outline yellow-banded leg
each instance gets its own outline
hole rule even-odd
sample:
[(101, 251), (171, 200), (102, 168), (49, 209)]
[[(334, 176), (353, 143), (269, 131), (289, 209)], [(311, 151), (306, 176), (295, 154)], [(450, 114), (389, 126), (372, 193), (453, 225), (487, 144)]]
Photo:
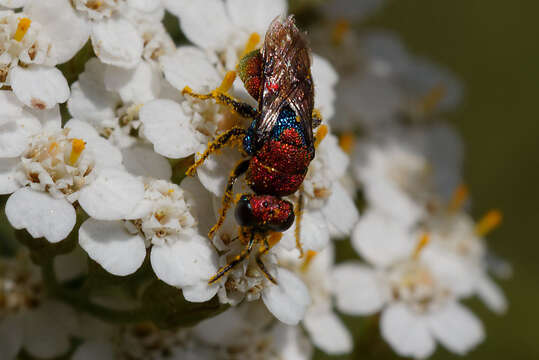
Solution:
[[(226, 265), (220, 268), (218, 271), (208, 282), (210, 285), (215, 283), (234, 267), (248, 257), (252, 250), (256, 241), (256, 231), (251, 231), (249, 240), (246, 246), (239, 255), (238, 255), (231, 261)], [(241, 229), (240, 232), (241, 234)]]
[(241, 142), (246, 134), (246, 130), (242, 128), (238, 127), (233, 127), (222, 134), (209, 144), (205, 151), (195, 163), (186, 171), (186, 175), (193, 176), (198, 166), (199, 166), (213, 153), (228, 145), (233, 145)]
[(268, 241), (268, 236), (264, 236), (264, 244), (259, 247), (259, 251), (256, 257), (256, 261), (258, 266), (266, 278), (274, 284), (277, 285), (277, 281), (275, 279), (268, 271), (266, 267), (261, 258), (264, 255), (270, 250), (272, 246), (276, 244), (282, 238), (282, 233), (274, 233), (270, 235), (270, 241)]
[(231, 173), (226, 186), (224, 195), (222, 200), (222, 204), (221, 208), (219, 212), (219, 217), (217, 222), (210, 230), (208, 236), (211, 240), (216, 232), (222, 225), (226, 217), (226, 214), (231, 205), (233, 192), (233, 188), (236, 181), (242, 174), (246, 172), (249, 166), (250, 160), (246, 159), (239, 162)]
[(202, 100), (214, 99), (218, 103), (228, 107), (241, 116), (248, 118), (252, 118), (257, 117), (258, 111), (248, 104), (236, 100), (226, 93), (231, 88), (236, 76), (235, 71), (228, 71), (220, 86), (214, 90), (207, 94), (203, 94), (195, 93), (191, 88), (187, 86), (182, 90), (182, 94), (186, 94)]

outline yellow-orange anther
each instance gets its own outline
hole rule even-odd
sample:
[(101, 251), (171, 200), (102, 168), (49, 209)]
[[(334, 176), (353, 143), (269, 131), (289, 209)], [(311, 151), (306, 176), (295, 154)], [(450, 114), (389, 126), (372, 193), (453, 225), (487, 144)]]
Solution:
[(432, 112), (438, 105), (445, 96), (447, 91), (445, 84), (438, 84), (431, 89), (420, 101), (421, 110), (424, 114), (428, 114)]
[(69, 158), (69, 162), (72, 166), (73, 165), (77, 162), (81, 154), (85, 147), (85, 143), (83, 140), (79, 139), (72, 139), (71, 142), (72, 147), (71, 149), (71, 153)]
[(352, 151), (355, 144), (356, 138), (354, 134), (350, 132), (344, 132), (339, 138), (339, 145), (343, 151), (347, 153), (347, 154), (351, 154)]
[(30, 27), (32, 21), (28, 18), (20, 18), (17, 27), (16, 31), (13, 37), (13, 39), (19, 42), (22, 41), (22, 40)]
[(217, 91), (223, 93), (227, 93), (228, 91), (232, 86), (236, 77), (236, 72), (234, 71), (228, 71), (225, 75), (225, 76), (220, 85), (217, 89)]
[(86, 5), (89, 9), (96, 10), (97, 10), (102, 6), (103, 2), (99, 0), (95, 0), (93, 1), (89, 1)]
[(270, 247), (270, 248), (277, 244), (281, 239), (283, 235), (282, 233), (278, 232), (274, 232), (270, 234), (268, 238), (268, 243)]
[(314, 144), (315, 148), (319, 146), (320, 143), (325, 137), (328, 133), (328, 127), (325, 125), (320, 125), (317, 130), (315, 137), (315, 142)]
[(317, 254), (317, 252), (312, 250), (308, 250), (304, 261), (301, 266), (301, 270), (304, 271), (306, 271), (310, 265), (312, 261)]
[(173, 190), (172, 188), (168, 190), (168, 194), (170, 194), (174, 193), (174, 188)]
[(485, 236), (494, 229), (499, 226), (503, 218), (501, 211), (494, 209), (486, 213), (479, 221), (476, 225), (475, 230), (476, 234), (480, 236)]
[(343, 41), (345, 34), (349, 31), (350, 27), (350, 23), (346, 20), (345, 19), (341, 19), (336, 22), (336, 23), (333, 29), (332, 34), (332, 40), (335, 45), (341, 45)]
[(55, 156), (58, 152), (59, 148), (59, 144), (56, 142), (52, 142), (49, 146), (48, 151), (51, 156)]
[(415, 260), (419, 259), (420, 253), (429, 242), (430, 241), (430, 237), (428, 233), (426, 233), (422, 235), (415, 249), (414, 248), (413, 259)]
[(254, 50), (260, 41), (260, 36), (258, 33), (254, 32), (252, 32), (247, 41), (242, 55), (245, 55), (250, 52)]
[(464, 184), (460, 184), (457, 188), (454, 193), (448, 206), (448, 210), (451, 212), (456, 212), (461, 209), (467, 199), (468, 199), (469, 193), (468, 187)]

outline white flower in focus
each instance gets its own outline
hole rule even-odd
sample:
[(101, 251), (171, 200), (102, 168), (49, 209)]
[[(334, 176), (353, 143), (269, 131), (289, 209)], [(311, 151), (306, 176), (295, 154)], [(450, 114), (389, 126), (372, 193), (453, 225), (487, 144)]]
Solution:
[(46, 297), (39, 269), (31, 263), (27, 253), (22, 252), (12, 259), (0, 258), (0, 315), (0, 351), (2, 359), (14, 360), (22, 348), (32, 356), (39, 358), (53, 358), (67, 353), (71, 347), (70, 338), (76, 332), (77, 320), (74, 311), (66, 305)]
[(347, 314), (368, 315), (381, 312), (380, 325), (382, 336), (400, 356), (425, 358), (433, 354), (437, 341), (452, 352), (462, 355), (467, 353), (484, 339), (484, 332), (481, 322), (468, 310), (457, 301), (458, 295), (446, 279), (438, 277), (437, 266), (443, 266), (424, 261), (427, 249), (421, 250), (429, 241), (424, 236), (417, 244), (418, 234), (382, 214), (371, 213), (363, 216), (353, 237), (353, 243), (361, 256), (374, 266), (365, 265), (358, 262), (349, 262), (338, 265), (334, 272), (334, 288), (338, 309)]
[[(37, 14), (30, 2), (22, 12), (0, 11), (0, 86), (10, 86), (17, 97), (26, 105), (36, 109), (49, 109), (58, 103), (64, 103), (69, 98), (69, 88), (66, 80), (61, 72), (54, 66), (70, 59), (81, 48), (85, 41), (77, 39), (79, 23), (70, 8), (60, 8), (54, 15), (47, 12)], [(75, 29), (70, 34), (71, 38), (67, 41), (65, 33), (66, 27)]]
[(170, 93), (170, 86), (163, 80), (159, 70), (153, 65), (145, 61), (140, 62), (134, 69), (123, 69), (101, 63), (97, 58), (92, 58), (86, 63), (84, 72), (79, 75), (79, 79), (72, 86), (72, 95), (68, 102), (68, 109), (73, 117), (87, 122), (97, 129), (100, 135), (108, 139), (115, 145), (122, 149), (125, 167), (131, 174), (163, 179), (170, 179), (171, 171), (170, 165), (167, 160), (152, 150), (150, 145), (140, 133), (139, 111), (143, 104), (156, 98), (160, 95), (165, 96)]
[(143, 195), (143, 184), (121, 169), (122, 158), (120, 151), (98, 135), (93, 128), (77, 120), (70, 120), (62, 130), (60, 126), (60, 117), (58, 109), (37, 112), (36, 114), (27, 110), (16, 100), (11, 92), (2, 91), (1, 96), (4, 124), (0, 136), (6, 139), (0, 155), (2, 170), (0, 174), (0, 194), (12, 194), (6, 204), (6, 215), (12, 226), (18, 229), (26, 228), (33, 237), (44, 237), (51, 242), (57, 242), (67, 237), (75, 224), (76, 216), (73, 203), (77, 202), (92, 218), (112, 220), (122, 218), (132, 211)]
[(182, 289), (184, 297), (189, 301), (198, 302), (209, 300), (217, 293), (218, 285), (208, 286), (208, 280), (217, 272), (217, 254), (207, 239), (200, 236), (197, 229), (197, 221), (190, 211), (192, 205), (196, 200), (177, 185), (161, 180), (149, 180), (146, 184), (144, 198), (133, 211), (124, 217), (125, 221), (101, 221), (90, 219), (82, 224), (79, 233), (79, 243), (92, 259), (99, 263), (103, 268), (114, 275), (123, 276), (133, 273), (141, 266), (146, 256), (147, 248), (150, 248), (150, 259), (152, 267), (158, 278), (171, 285)]
[[(220, 280), (216, 282), (220, 302), (234, 306), (245, 300), (249, 302), (261, 299), (272, 314), (282, 322), (291, 325), (295, 325), (303, 318), (311, 300), (306, 286), (296, 274), (278, 263), (278, 258), (272, 249), (261, 258), (267, 270), (276, 280), (278, 285), (272, 284), (264, 275), (256, 262), (256, 255), (259, 250), (256, 246), (249, 257), (226, 273)], [(209, 193), (197, 179), (187, 178), (182, 181), (182, 186), (194, 196), (197, 201), (193, 203), (192, 210), (195, 218), (200, 219), (199, 230), (206, 235), (216, 221), (221, 199)], [(246, 246), (239, 240), (238, 227), (231, 209), (224, 223), (212, 240), (214, 247), (220, 251), (218, 263), (220, 267), (227, 264), (244, 250)], [(270, 234), (268, 240), (270, 244), (279, 240), (279, 234)], [(282, 248), (282, 252), (287, 252), (286, 248)], [(208, 213), (208, 208), (213, 210)]]
[[(159, 23), (164, 15), (164, 9), (159, 1), (111, 0), (98, 1), (92, 0), (74, 0), (72, 3), (78, 17), (86, 21), (87, 26), (94, 51), (98, 58), (104, 63), (127, 69), (131, 69), (137, 66), (144, 55), (148, 59), (148, 52), (145, 54), (145, 46), (151, 42), (147, 31), (148, 27), (141, 24)], [(155, 50), (155, 43), (151, 45)]]

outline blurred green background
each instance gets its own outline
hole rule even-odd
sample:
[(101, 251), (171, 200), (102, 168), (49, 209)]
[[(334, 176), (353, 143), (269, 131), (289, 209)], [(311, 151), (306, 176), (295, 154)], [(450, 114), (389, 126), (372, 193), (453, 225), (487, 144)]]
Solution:
[[(503, 0), (390, 0), (384, 8), (364, 24), (364, 28), (381, 27), (393, 30), (398, 33), (411, 52), (427, 57), (451, 69), (461, 78), (465, 88), (464, 103), (449, 118), (462, 135), (466, 147), (465, 166), (465, 178), (470, 188), (473, 216), (478, 218), (491, 208), (500, 208), (504, 214), (504, 223), (488, 237), (493, 251), (510, 261), (514, 268), (513, 279), (501, 283), (510, 303), (508, 314), (501, 317), (494, 315), (477, 302), (472, 302), (471, 306), (484, 322), (487, 334), (487, 340), (465, 358), (470, 359), (539, 359), (539, 243), (537, 233), (539, 222), (539, 118), (538, 114), (539, 80), (539, 24), (537, 18), (539, 11), (539, 0)], [(439, 348), (434, 359), (456, 359), (460, 357), (446, 353)]]
[[(504, 316), (496, 316), (475, 300), (469, 304), (484, 322), (487, 334), (487, 340), (465, 358), (470, 359), (539, 359), (539, 262), (538, 257), (539, 247), (534, 226), (539, 226), (539, 123), (537, 113), (539, 90), (539, 26), (537, 20), (539, 0), (389, 0), (385, 7), (363, 24), (361, 28), (384, 28), (396, 31), (411, 52), (426, 57), (449, 68), (460, 77), (465, 87), (464, 101), (457, 111), (448, 116), (463, 137), (466, 148), (465, 177), (470, 189), (473, 203), (472, 212), (476, 219), (491, 208), (500, 208), (504, 214), (504, 224), (489, 237), (491, 249), (512, 263), (514, 270), (513, 279), (500, 283), (510, 302), (509, 312)], [(339, 357), (339, 359), (392, 358), (392, 353), (386, 350), (365, 351), (361, 344), (368, 341), (368, 334), (364, 335), (354, 356)], [(439, 348), (433, 359), (461, 359)], [(10, 228), (2, 224), (0, 218), (0, 238), (11, 239)], [(10, 247), (9, 242), (0, 242), (0, 247)], [(318, 358), (327, 358), (320, 353)], [(373, 357), (366, 356), (369, 351)]]

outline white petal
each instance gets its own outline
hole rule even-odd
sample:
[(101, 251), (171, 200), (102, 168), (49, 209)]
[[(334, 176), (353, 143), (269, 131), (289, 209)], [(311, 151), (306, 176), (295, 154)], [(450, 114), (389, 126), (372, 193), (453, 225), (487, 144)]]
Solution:
[(207, 0), (203, 2), (187, 0), (166, 0), (167, 9), (180, 18), (180, 26), (183, 32), (190, 41), (203, 48), (218, 49), (224, 49), (231, 34), (231, 24), (225, 11), (224, 5), (221, 0)]
[(170, 164), (167, 159), (153, 151), (150, 145), (142, 144), (138, 144), (122, 150), (123, 162), (127, 170), (132, 174), (145, 177), (169, 180), (172, 174), (172, 170)]
[(90, 185), (83, 188), (80, 193), (79, 202), (81, 206), (91, 217), (101, 220), (117, 220), (125, 218), (135, 207), (144, 195), (144, 185), (140, 180), (129, 174), (123, 171), (114, 169), (107, 169), (102, 171), (99, 175)]
[(0, 6), (2, 6), (14, 9), (17, 8), (23, 7), (28, 1), (29, 0), (0, 0)]
[(478, 283), (477, 291), (479, 296), (489, 309), (499, 314), (505, 313), (507, 309), (507, 300), (501, 288), (491, 279), (485, 274)]
[(65, 62), (72, 58), (83, 46), (87, 42), (89, 35), (90, 27), (86, 20), (82, 17), (77, 16), (73, 8), (68, 0), (49, 0), (45, 1), (31, 1), (24, 9), (24, 13), (28, 14), (33, 21), (39, 22), (42, 26), (41, 31), (49, 37), (52, 45), (49, 54), (56, 64)]
[(20, 102), (11, 91), (0, 91), (0, 157), (6, 157), (8, 158), (20, 156), (27, 148), (30, 136), (40, 131), (42, 127), (38, 119), (29, 112), (23, 109), (24, 105)]
[(389, 306), (382, 314), (380, 322), (381, 333), (384, 339), (388, 342), (398, 355), (408, 357), (425, 358), (431, 355), (435, 349), (435, 342), (432, 336), (429, 332), (425, 319), (411, 312), (404, 303), (398, 303)]
[(25, 317), (24, 330), (24, 348), (32, 355), (39, 358), (51, 358), (66, 353), (70, 348), (70, 335), (76, 327), (76, 319), (74, 311), (65, 304), (50, 300), (43, 303)]
[(182, 158), (193, 154), (200, 145), (197, 133), (193, 128), (190, 122), (190, 118), (186, 115), (181, 106), (170, 100), (159, 100), (150, 101), (142, 107), (139, 114), (142, 122), (144, 126), (143, 131), (148, 140), (154, 144), (154, 148), (156, 152), (166, 157), (173, 158)]
[(45, 237), (49, 242), (54, 243), (58, 242), (67, 237), (75, 225), (76, 219), (76, 214), (72, 205), (64, 199), (56, 199), (45, 193), (31, 190), (28, 188), (21, 188), (11, 195), (8, 200), (5, 207), (5, 212), (8, 219), (12, 226), (17, 229), (21, 229), (25, 228), (34, 238)]
[(464, 355), (478, 344), (483, 341), (485, 336), (483, 327), (481, 323), (473, 313), (458, 303), (456, 302), (450, 302), (445, 308), (435, 312), (429, 316), (429, 326), (437, 339), (449, 350), (460, 355)]
[[(320, 211), (304, 211), (300, 223), (300, 238), (303, 250), (305, 251), (309, 250), (320, 251), (327, 247), (330, 240), (329, 232), (326, 220)], [(296, 247), (295, 230), (297, 224), (297, 220), (283, 235), (282, 241), (284, 246), (289, 249)]]
[(338, 75), (329, 62), (324, 58), (314, 54), (311, 70), (315, 87), (315, 107), (321, 112), (323, 120), (327, 121), (332, 118), (335, 112), (334, 102), (335, 102), (336, 93), (334, 88), (338, 79)]
[(122, 155), (119, 149), (108, 140), (100, 136), (92, 126), (86, 122), (75, 119), (71, 119), (63, 126), (70, 129), (69, 137), (83, 139), (86, 143), (85, 150), (91, 153), (95, 163), (95, 171), (100, 171), (101, 169), (110, 167), (115, 168), (120, 168), (122, 163)]
[[(212, 226), (215, 224), (216, 218), (215, 216), (210, 216), (207, 209), (213, 209), (213, 195), (203, 186), (199, 180), (193, 177), (185, 177), (181, 183), (181, 188), (185, 190), (184, 196), (190, 199), (191, 206), (190, 211), (197, 220), (198, 222), (198, 229), (200, 234), (207, 234)], [(211, 214), (214, 211), (210, 211)]]
[(192, 285), (183, 287), (182, 290), (183, 295), (186, 300), (192, 302), (204, 302), (209, 300), (217, 294), (219, 287), (218, 285), (211, 285), (213, 286), (208, 285), (207, 280), (203, 279)]
[(407, 229), (402, 224), (383, 214), (373, 211), (367, 211), (359, 221), (352, 235), (352, 245), (358, 253), (372, 264), (380, 266), (386, 266), (391, 264), (400, 259), (405, 258), (411, 255), (415, 244), (414, 240)]
[(84, 72), (79, 75), (79, 80), (72, 84), (71, 92), (71, 96), (68, 102), (68, 107), (69, 111), (73, 117), (90, 122), (93, 124), (99, 124), (104, 120), (114, 119), (116, 106), (121, 102), (118, 94), (107, 91), (105, 87), (105, 73), (107, 65), (102, 63), (96, 58), (91, 58), (85, 65)]
[(328, 354), (333, 355), (349, 353), (353, 347), (353, 341), (352, 336), (339, 317), (333, 312), (330, 310), (325, 312), (309, 311), (307, 312), (303, 321), (303, 324), (310, 336), (313, 344)]
[(103, 20), (93, 24), (91, 32), (92, 45), (98, 58), (104, 63), (125, 68), (134, 68), (140, 61), (143, 48), (143, 42), (135, 27), (127, 20), (120, 18), (110, 18), (112, 19)]
[(276, 18), (279, 15), (287, 15), (287, 2), (284, 0), (260, 0), (256, 1), (246, 0), (227, 0), (226, 2), (228, 15), (229, 15), (233, 23), (249, 33), (256, 32), (262, 37), (263, 37), (272, 20)]
[(160, 57), (160, 62), (166, 79), (177, 89), (181, 91), (185, 86), (189, 86), (196, 92), (208, 91), (218, 86), (221, 80), (221, 78), (215, 67), (210, 61), (206, 53), (195, 47), (191, 46), (181, 46), (172, 54)]
[(10, 82), (14, 92), (21, 102), (30, 107), (37, 109), (49, 109), (58, 103), (63, 103), (69, 98), (70, 90), (67, 81), (61, 72), (57, 68), (39, 65), (31, 65), (26, 68), (16, 67), (11, 70), (9, 76)]
[(20, 161), (18, 158), (0, 158), (0, 195), (12, 193), (20, 187), (19, 184), (15, 178), (15, 171)]
[(119, 93), (124, 103), (132, 102), (135, 103), (144, 103), (158, 97), (161, 86), (161, 73), (156, 67), (142, 60), (134, 69), (125, 69), (112, 66), (108, 66), (105, 73), (105, 85), (108, 91)]
[(262, 298), (264, 303), (268, 309), (277, 319), (286, 324), (291, 325), (296, 325), (303, 319), (306, 311), (311, 302), (308, 290), (304, 283), (295, 274), (284, 268), (277, 267), (277, 274), (276, 278), (278, 285), (269, 284), (262, 292)]
[(171, 244), (167, 244), (162, 246), (153, 246), (151, 253), (151, 261), (152, 267), (157, 276), (167, 284), (181, 288), (185, 286), (193, 286), (203, 281), (207, 284), (207, 281), (217, 272), (217, 253), (211, 246), (209, 241), (197, 234), (187, 235), (183, 238), (178, 239)]
[(13, 360), (19, 352), (21, 348), (22, 344), (23, 336), (23, 325), (20, 316), (14, 315), (8, 315), (0, 320), (0, 349), (2, 349), (2, 356), (7, 360)]
[(332, 188), (332, 192), (326, 204), (321, 210), (328, 225), (329, 232), (332, 237), (345, 237), (349, 235), (359, 219), (359, 214), (353, 200), (344, 188), (339, 182), (336, 182)]
[(344, 313), (356, 315), (367, 315), (375, 313), (379, 311), (389, 299), (389, 289), (384, 283), (382, 278), (378, 275), (374, 269), (355, 262), (350, 262), (337, 265), (334, 269), (332, 277), (333, 291), (335, 295), (337, 308)]
[(76, 349), (71, 358), (73, 360), (93, 360), (97, 359), (104, 360), (113, 360), (117, 359), (115, 350), (111, 342), (99, 341), (86, 341)]
[[(212, 192), (215, 196), (219, 197), (223, 196), (227, 180), (230, 172), (241, 159), (241, 154), (237, 149), (226, 147), (219, 152), (211, 155), (206, 159), (202, 165), (197, 168), (197, 174), (200, 181), (208, 191)], [(202, 151), (206, 149), (204, 145), (197, 150)], [(198, 152), (196, 158), (198, 160)]]
[(79, 232), (79, 245), (88, 253), (89, 257), (101, 265), (105, 270), (114, 275), (123, 276), (134, 273), (142, 264), (146, 255), (146, 250), (144, 241), (139, 234), (132, 235), (128, 232), (122, 222), (116, 221), (101, 221), (93, 219), (87, 219), (81, 226)]

